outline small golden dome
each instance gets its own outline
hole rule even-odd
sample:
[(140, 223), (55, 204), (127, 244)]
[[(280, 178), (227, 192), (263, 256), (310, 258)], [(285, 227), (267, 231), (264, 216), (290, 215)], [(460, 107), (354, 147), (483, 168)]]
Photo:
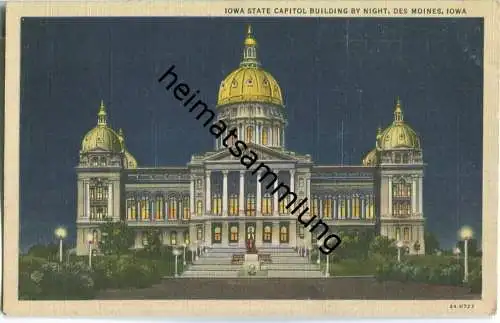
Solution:
[(404, 122), (403, 114), (400, 101), (398, 98), (395, 108), (394, 115), (394, 119), (393, 123), (382, 132), (378, 138), (378, 147), (383, 150), (403, 148), (417, 149), (421, 148), (419, 136), (409, 125)]
[(124, 154), (123, 160), (124, 168), (129, 169), (136, 169), (138, 165), (138, 164), (135, 158), (127, 149), (125, 145), (125, 138), (123, 130), (120, 128), (118, 132), (119, 139), (121, 144), (122, 150)]
[(100, 107), (98, 114), (98, 122), (97, 126), (89, 131), (84, 137), (82, 143), (82, 152), (87, 152), (97, 150), (102, 150), (111, 152), (116, 153), (121, 153), (122, 147), (119, 137), (117, 133), (107, 126), (107, 116), (106, 112), (105, 107), (102, 101)]
[(375, 166), (378, 164), (378, 160), (377, 151), (376, 149), (373, 149), (363, 158), (362, 163), (365, 166)]
[(274, 77), (262, 68), (258, 60), (256, 51), (257, 43), (252, 34), (251, 28), (249, 25), (247, 36), (244, 43), (245, 47), (243, 53), (243, 58), (239, 68), (232, 72), (221, 82), (218, 95), (217, 106), (233, 103), (246, 102), (256, 102), (277, 104), (283, 106), (283, 100), (280, 86)]

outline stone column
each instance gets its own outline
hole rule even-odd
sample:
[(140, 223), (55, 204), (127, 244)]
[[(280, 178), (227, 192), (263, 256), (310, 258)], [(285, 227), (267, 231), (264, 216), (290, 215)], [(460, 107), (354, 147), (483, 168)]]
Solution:
[(295, 178), (295, 171), (296, 170), (292, 169), (290, 171), (289, 169), (290, 179), (290, 191), (293, 192), (294, 192), (295, 186), (294, 188), (295, 181), (294, 176)]
[(416, 206), (417, 208), (416, 199), (416, 178), (412, 178), (412, 189), (411, 196), (412, 210), (412, 214), (413, 216), (416, 212), (417, 214)]
[(275, 221), (273, 221), (272, 224), (272, 245), (275, 246), (279, 246), (279, 232), (280, 234), (279, 222)]
[(338, 216), (337, 203), (337, 198), (335, 198), (337, 197), (333, 198), (333, 207), (332, 212), (334, 220), (335, 218), (336, 220)]
[(346, 200), (346, 218), (350, 219), (351, 217), (352, 219), (351, 208), (351, 197), (348, 197)]
[(392, 217), (392, 176), (389, 176), (388, 183), (388, 202), (388, 210), (389, 214), (388, 216)]
[(366, 217), (365, 202), (366, 196), (363, 196), (361, 199), (361, 218), (363, 219), (367, 218)]
[[(310, 174), (308, 174), (306, 180), (306, 189), (307, 195), (306, 195), (308, 200), (307, 207), (308, 205), (310, 210), (311, 208), (311, 185)], [(311, 213), (309, 212), (308, 212), (309, 214)]]
[(261, 216), (261, 193), (261, 182), (259, 181), (262, 173), (260, 171), (257, 173), (256, 180), (257, 178), (256, 185), (257, 185), (256, 192), (256, 214), (257, 216)]
[(246, 236), (245, 227), (245, 222), (241, 221), (239, 222), (238, 239), (238, 246), (241, 247), (245, 247)]
[(422, 177), (419, 177), (419, 194), (418, 198), (419, 204), (418, 210), (417, 212), (421, 214), (423, 213), (423, 181)]
[[(273, 215), (277, 216), (278, 214), (279, 216), (279, 207), (278, 203), (279, 203), (278, 199), (279, 195), (278, 192), (275, 192), (273, 195)], [(278, 186), (278, 180), (274, 181), (274, 188), (275, 190)], [(277, 175), (279, 175), (279, 172), (276, 172)]]
[(85, 185), (86, 189), (85, 190), (86, 194), (85, 201), (86, 208), (85, 209), (85, 217), (89, 218), (90, 216), (90, 186), (89, 182), (86, 182)]
[(211, 213), (211, 173), (208, 169), (206, 172), (206, 199), (205, 214)]
[(245, 202), (244, 193), (245, 195), (244, 185), (245, 173), (244, 171), (240, 171), (240, 175), (239, 192), (239, 214), (240, 216), (244, 216), (245, 212), (244, 213), (245, 207)]
[(319, 214), (312, 214), (318, 216), (318, 218), (322, 219), (324, 216), (323, 212), (322, 211), (322, 199), (320, 198), (318, 198), (317, 213)]
[(227, 179), (228, 173), (227, 169), (222, 171), (223, 175), (223, 189), (222, 198), (223, 206), (222, 204), (223, 210), (222, 208), (222, 213), (224, 217), (227, 217), (228, 213), (228, 186)]
[(194, 217), (195, 213), (195, 181), (194, 176), (191, 176), (190, 181), (190, 212), (191, 218)]

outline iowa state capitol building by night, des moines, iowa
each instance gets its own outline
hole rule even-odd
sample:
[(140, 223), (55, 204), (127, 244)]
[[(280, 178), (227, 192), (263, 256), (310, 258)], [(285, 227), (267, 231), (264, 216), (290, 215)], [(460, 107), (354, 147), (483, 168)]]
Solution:
[[(135, 248), (141, 248), (145, 242), (145, 231), (153, 227), (160, 230), (164, 245), (200, 245), (215, 249), (244, 249), (247, 235), (250, 231), (254, 236), (256, 248), (286, 250), (298, 247), (315, 248), (316, 244), (315, 232), (309, 232), (286, 207), (288, 199), (279, 200), (280, 194), (270, 194), (279, 183), (268, 176), (262, 182), (223, 146), (223, 136), (216, 140), (214, 150), (193, 156), (186, 166), (174, 167), (140, 167), (129, 150), (122, 129), (116, 131), (109, 126), (105, 107), (102, 102), (97, 115), (97, 125), (83, 137), (77, 168), (77, 255), (89, 254), (88, 237), (92, 236), (94, 248), (101, 238), (98, 226), (109, 218), (115, 221), (123, 220), (136, 231)], [(401, 241), (411, 254), (424, 254), (423, 179), (424, 166), (420, 138), (404, 119), (401, 104), (398, 99), (392, 109), (393, 121), (384, 129), (378, 129), (373, 150), (367, 153), (360, 166), (316, 165), (308, 154), (304, 155), (287, 150), (285, 144), (286, 117), (281, 88), (271, 74), (263, 69), (257, 57), (257, 42), (249, 28), (244, 42), (243, 57), (239, 67), (230, 73), (220, 84), (216, 109), (216, 120), (223, 120), (229, 129), (237, 128), (238, 138), (257, 154), (260, 162), (265, 163), (298, 197), (297, 201), (308, 198), (309, 216), (316, 215), (334, 231), (340, 228), (351, 228), (357, 230), (374, 230), (379, 234)], [(193, 120), (193, 126), (201, 126), (203, 122)]]

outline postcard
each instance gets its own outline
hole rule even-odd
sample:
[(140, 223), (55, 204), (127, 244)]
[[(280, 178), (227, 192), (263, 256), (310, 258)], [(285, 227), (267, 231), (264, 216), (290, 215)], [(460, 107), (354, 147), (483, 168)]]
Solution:
[(425, 2), (273, 1), (263, 2), (193, 1), (182, 3), (128, 1), (124, 2), (10, 3), (6, 4), (3, 260), (3, 309), (8, 316), (256, 316), (323, 317), (346, 316), (381, 317), (454, 317), (490, 315), (496, 312), (498, 155), (498, 54), (498, 2)]

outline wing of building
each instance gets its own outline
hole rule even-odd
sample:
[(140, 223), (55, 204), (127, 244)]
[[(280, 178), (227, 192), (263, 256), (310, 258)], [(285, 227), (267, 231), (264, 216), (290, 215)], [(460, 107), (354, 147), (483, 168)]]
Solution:
[[(123, 131), (115, 131), (108, 126), (105, 107), (102, 102), (97, 115), (97, 125), (84, 136), (76, 169), (78, 197), (77, 216), (77, 254), (88, 254), (87, 241), (89, 234), (96, 243), (100, 239), (99, 226), (107, 218), (124, 221), (136, 230), (135, 248), (142, 248), (144, 232), (150, 228), (161, 229), (164, 245), (178, 245), (186, 242), (218, 247), (245, 246), (245, 233), (253, 227), (256, 246), (311, 247), (315, 245), (315, 237), (286, 209), (287, 200), (279, 201), (278, 194), (273, 194), (224, 147), (221, 136), (216, 142), (214, 150), (192, 156), (184, 167), (140, 167), (126, 146)], [(349, 228), (355, 230), (374, 230), (379, 234), (402, 241), (411, 254), (424, 254), (423, 179), (424, 167), (421, 143), (417, 134), (403, 118), (403, 108), (398, 98), (393, 109), (393, 121), (384, 129), (377, 129), (374, 147), (357, 166), (318, 165), (307, 155), (287, 150), (285, 145), (286, 109), (294, 109), (284, 106), (282, 92), (278, 82), (260, 63), (257, 56), (257, 42), (249, 28), (244, 42), (243, 57), (239, 67), (230, 73), (220, 84), (217, 107), (217, 120), (223, 120), (230, 128), (237, 128), (238, 137), (257, 153), (260, 161), (264, 162), (300, 197), (308, 197), (309, 214), (317, 215), (332, 228)]]

